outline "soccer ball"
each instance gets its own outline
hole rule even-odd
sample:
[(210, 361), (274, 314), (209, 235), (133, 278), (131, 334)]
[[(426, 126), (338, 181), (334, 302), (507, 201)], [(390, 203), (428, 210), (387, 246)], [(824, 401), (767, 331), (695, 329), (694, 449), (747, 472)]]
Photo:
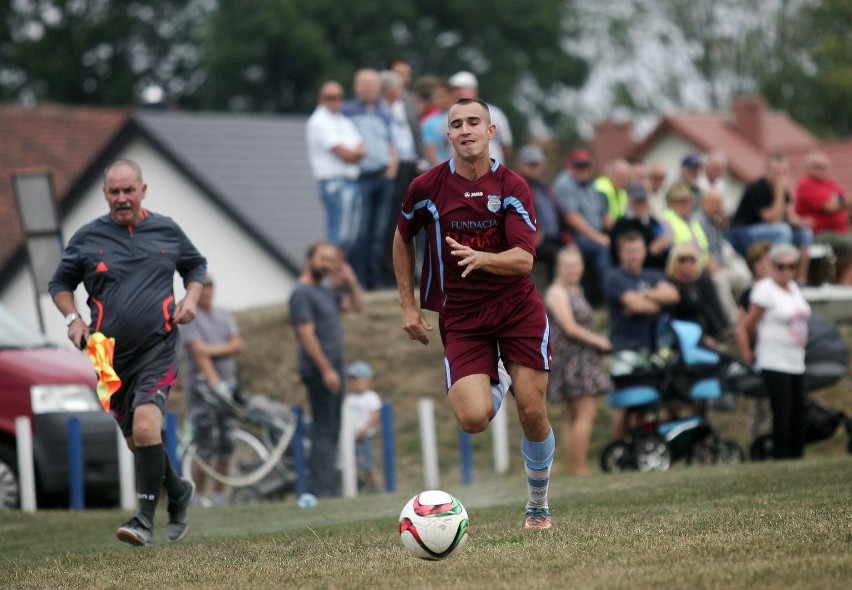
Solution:
[(437, 490), (428, 490), (418, 494), (408, 501), (401, 512), (399, 520), (399, 531), (402, 544), (413, 556), (427, 560), (441, 560), (447, 558), (462, 547), (467, 541), (470, 526), (467, 512), (457, 498), (443, 491)]

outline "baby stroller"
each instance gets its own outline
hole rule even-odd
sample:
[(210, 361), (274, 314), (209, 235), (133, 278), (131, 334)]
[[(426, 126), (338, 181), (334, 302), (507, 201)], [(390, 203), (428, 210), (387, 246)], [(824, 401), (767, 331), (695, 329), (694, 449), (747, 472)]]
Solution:
[[(847, 373), (848, 363), (848, 348), (843, 336), (832, 322), (817, 314), (812, 314), (808, 324), (808, 340), (805, 353), (805, 391), (810, 392), (834, 385)], [(807, 413), (805, 439), (807, 443), (822, 441), (831, 437), (840, 426), (844, 427), (848, 436), (847, 451), (852, 454), (852, 418), (844, 413), (827, 408), (811, 399), (805, 399)], [(771, 434), (765, 434), (756, 438), (751, 444), (749, 454), (752, 461), (761, 461), (773, 456), (773, 443)], [(749, 380), (752, 385), (746, 385), (738, 376), (730, 380), (730, 388), (743, 395), (751, 397), (759, 397), (766, 394), (758, 375), (754, 374)]]
[[(663, 343), (659, 354), (649, 357), (624, 350), (610, 368), (617, 389), (607, 396), (609, 407), (626, 409), (627, 434), (624, 440), (611, 441), (602, 451), (600, 462), (603, 471), (611, 473), (629, 469), (643, 471), (667, 471), (673, 461), (683, 458), (690, 464), (725, 464), (742, 463), (744, 456), (742, 448), (734, 441), (722, 438), (708, 420), (703, 408), (708, 401), (717, 399), (722, 395), (721, 378), (724, 372), (724, 364), (720, 353), (701, 346), (702, 330), (698, 324), (679, 320), (667, 322), (672, 348)], [(693, 410), (681, 418), (682, 407), (689, 407)]]

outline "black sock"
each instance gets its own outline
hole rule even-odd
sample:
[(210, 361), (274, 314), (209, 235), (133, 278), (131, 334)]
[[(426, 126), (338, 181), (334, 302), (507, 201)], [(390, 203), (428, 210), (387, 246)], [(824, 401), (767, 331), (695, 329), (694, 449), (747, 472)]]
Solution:
[(163, 485), (164, 473), (164, 454), (162, 442), (160, 444), (138, 447), (135, 452), (136, 488), (139, 507), (137, 513), (137, 517), (141, 517), (146, 526), (153, 528), (154, 516), (161, 489)]
[(172, 499), (179, 500), (185, 491), (185, 485), (183, 481), (178, 475), (172, 466), (169, 456), (164, 447), (163, 451), (165, 467), (163, 485), (170, 500)]

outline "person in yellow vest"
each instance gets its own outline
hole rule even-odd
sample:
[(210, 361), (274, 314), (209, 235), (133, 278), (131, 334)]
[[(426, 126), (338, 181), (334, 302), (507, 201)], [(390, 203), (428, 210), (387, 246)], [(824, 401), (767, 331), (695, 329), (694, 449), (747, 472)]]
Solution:
[(711, 274), (714, 270), (715, 261), (709, 256), (709, 243), (706, 235), (697, 218), (693, 216), (695, 201), (694, 194), (690, 186), (685, 183), (677, 183), (671, 187), (667, 195), (668, 207), (663, 213), (661, 221), (665, 235), (670, 237), (673, 246), (691, 242), (698, 252), (702, 266), (706, 267)]
[(624, 216), (627, 210), (628, 201), (627, 188), (631, 181), (632, 175), (632, 168), (629, 162), (623, 159), (616, 159), (607, 166), (606, 174), (597, 178), (594, 183), (594, 187), (606, 196), (609, 208), (609, 215), (614, 221)]

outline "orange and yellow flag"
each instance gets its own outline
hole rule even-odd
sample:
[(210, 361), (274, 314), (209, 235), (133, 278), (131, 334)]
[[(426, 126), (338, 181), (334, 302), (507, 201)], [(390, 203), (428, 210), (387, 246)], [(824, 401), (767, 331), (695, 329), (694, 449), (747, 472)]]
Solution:
[(98, 383), (96, 389), (100, 403), (106, 412), (110, 412), (110, 397), (121, 387), (122, 381), (113, 368), (113, 361), (115, 342), (114, 338), (108, 338), (100, 332), (94, 332), (87, 342), (86, 351), (95, 368), (98, 378)]

